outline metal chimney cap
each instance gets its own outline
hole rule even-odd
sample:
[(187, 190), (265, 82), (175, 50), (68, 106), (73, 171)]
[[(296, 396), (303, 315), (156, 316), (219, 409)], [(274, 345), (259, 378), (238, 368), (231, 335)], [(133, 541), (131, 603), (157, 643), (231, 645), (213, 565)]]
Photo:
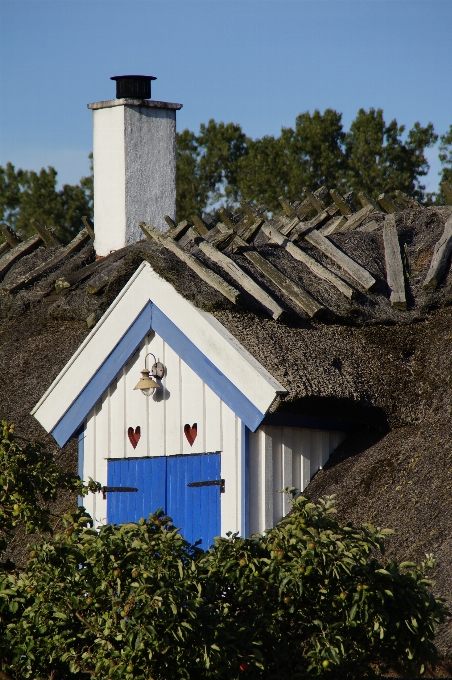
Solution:
[(158, 78), (153, 76), (137, 75), (122, 75), (120, 76), (114, 76), (109, 79), (114, 80), (116, 81), (122, 79), (140, 79), (155, 80)]
[(151, 95), (151, 81), (158, 79), (154, 76), (134, 75), (122, 75), (120, 76), (114, 76), (109, 79), (116, 81), (116, 98), (119, 99), (131, 98), (144, 99), (150, 99)]

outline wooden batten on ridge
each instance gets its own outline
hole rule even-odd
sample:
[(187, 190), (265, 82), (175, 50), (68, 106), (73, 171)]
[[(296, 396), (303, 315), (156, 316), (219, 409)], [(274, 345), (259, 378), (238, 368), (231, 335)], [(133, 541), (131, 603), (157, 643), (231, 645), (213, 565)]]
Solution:
[(181, 249), (173, 239), (169, 238), (148, 224), (141, 222), (140, 227), (147, 238), (154, 239), (176, 255), (180, 259), (198, 274), (200, 278), (217, 290), (235, 304), (237, 303), (240, 297), (240, 292), (234, 288), (220, 277), (205, 266), (195, 258)]
[(4, 277), (9, 270), (18, 260), (27, 255), (37, 248), (42, 244), (41, 236), (38, 234), (30, 238), (4, 253), (0, 258), (0, 279)]
[(51, 271), (68, 259), (75, 253), (79, 251), (89, 240), (90, 236), (86, 229), (82, 229), (72, 241), (66, 247), (61, 247), (55, 256), (32, 271), (16, 283), (6, 288), (6, 291), (10, 293), (15, 292), (33, 283), (43, 276)]
[(262, 307), (275, 319), (279, 319), (285, 310), (260, 286), (250, 277), (229, 257), (217, 249), (206, 240), (196, 234), (193, 231), (187, 236), (193, 240), (198, 248), (211, 260), (217, 264), (247, 292), (259, 302)]
[(428, 273), (423, 284), (423, 290), (435, 290), (443, 277), (447, 266), (450, 260), (450, 256), (452, 251), (452, 216), (450, 216), (445, 225), (443, 233), (439, 241), (435, 244), (434, 251)]
[(394, 214), (390, 214), (386, 216), (383, 232), (387, 277), (387, 281), (390, 291), (390, 301), (392, 306), (399, 309), (406, 309), (407, 304), (405, 290), (405, 283), (402, 259)]

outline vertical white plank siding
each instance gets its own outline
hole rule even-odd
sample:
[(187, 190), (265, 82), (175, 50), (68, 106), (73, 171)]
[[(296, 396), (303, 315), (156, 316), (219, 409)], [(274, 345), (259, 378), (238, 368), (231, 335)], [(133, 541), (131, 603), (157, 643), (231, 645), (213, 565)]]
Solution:
[(182, 397), (181, 404), (182, 420), (181, 424), (182, 432), (185, 425), (192, 427), (193, 423), (197, 425), (197, 432), (196, 439), (191, 447), (184, 433), (182, 441), (183, 446), (182, 451), (183, 454), (207, 452), (204, 446), (205, 441), (204, 424), (204, 395), (203, 383), (200, 379), (188, 365), (181, 361), (181, 385)]
[(299, 452), (301, 464), (301, 482), (300, 486), (294, 484), (302, 492), (308, 485), (312, 475), (311, 472), (311, 432), (308, 428), (304, 430), (299, 430), (299, 445), (300, 447)]
[[(146, 455), (151, 456), (161, 456), (165, 455), (165, 429), (166, 411), (164, 403), (168, 396), (165, 385), (166, 383), (166, 374), (162, 380), (155, 380), (161, 387), (155, 390), (154, 394), (148, 398), (150, 403), (144, 405), (147, 409), (148, 446)], [(165, 344), (160, 336), (152, 335), (148, 336), (145, 348), (144, 356), (150, 352), (152, 352), (158, 362), (162, 362), (165, 367)], [(150, 369), (154, 362), (153, 355), (148, 355), (146, 366)], [(148, 399), (137, 390), (137, 392), (142, 400)], [(144, 359), (143, 364), (142, 368), (144, 368)]]
[(311, 430), (311, 477), (324, 466), (322, 464), (323, 460), (323, 452), (324, 440), (323, 431), (319, 430)]
[(241, 532), (242, 514), (242, 501), (241, 497), (242, 481), (241, 461), (244, 454), (241, 443), (241, 422), (237, 417), (222, 401), (220, 405), (222, 437), (221, 449), (221, 478), (225, 480), (225, 493), (221, 495), (221, 533), (224, 537), (228, 531), (235, 532)]
[(293, 486), (300, 492), (306, 485), (303, 480), (304, 464), (302, 449), (302, 434), (306, 432), (305, 430), (301, 430), (297, 428), (286, 428), (286, 430), (291, 430), (292, 452), (292, 483), (284, 486)]
[[(95, 443), (95, 480), (100, 482), (103, 486), (107, 484), (107, 461), (109, 449), (108, 445), (109, 441), (109, 422), (110, 416), (109, 409), (110, 401), (107, 393), (100, 403), (96, 406)], [(96, 502), (95, 513), (93, 517), (97, 526), (107, 523), (107, 515), (106, 500), (104, 500), (102, 494), (96, 494)]]
[[(274, 525), (274, 510), (276, 491), (280, 486), (274, 486), (273, 449), (273, 442), (271, 430), (276, 430), (281, 428), (273, 428), (263, 427), (258, 429), (256, 433), (250, 435), (250, 486), (249, 490), (250, 498), (250, 533), (262, 533), (265, 529), (270, 528)], [(276, 447), (276, 458), (278, 458), (278, 441), (275, 437)], [(281, 448), (279, 446), (279, 455)]]
[[(145, 397), (140, 390), (133, 389), (141, 377), (140, 371), (144, 368), (144, 360), (147, 344), (145, 340), (125, 367), (125, 385), (126, 389), (125, 400), (125, 415), (124, 430), (126, 434), (126, 457), (140, 457), (147, 456), (149, 451), (148, 410), (152, 397)], [(130, 426), (135, 431), (136, 427), (140, 427), (140, 438), (135, 449), (129, 439), (127, 432)], [(116, 415), (117, 410), (115, 402), (112, 399), (111, 408), (111, 413), (113, 419)]]
[[(295, 458), (293, 446), (294, 435), (295, 433), (292, 428), (282, 428), (282, 440), (281, 444), (282, 456), (282, 480), (281, 489), (288, 487), (296, 486), (299, 490), (301, 488), (294, 483), (294, 479), (300, 479), (300, 465), (294, 465), (294, 458)], [(280, 494), (282, 501), (282, 507), (281, 511), (283, 517), (290, 511), (290, 501), (285, 494)], [(300, 460), (300, 456), (298, 454), (298, 460)]]
[(264, 491), (260, 483), (261, 477), (262, 457), (261, 436), (262, 432), (259, 428), (255, 433), (250, 433), (249, 438), (249, 511), (250, 515), (249, 520), (249, 527), (250, 535), (254, 533), (259, 533), (260, 529), (264, 524), (264, 519), (262, 510)]
[[(277, 491), (282, 489), (284, 485), (283, 476), (283, 449), (285, 449), (283, 442), (283, 428), (275, 428), (271, 435), (271, 451), (273, 474), (272, 486)], [(280, 518), (284, 516), (283, 499), (283, 493), (277, 493), (273, 495), (273, 507), (271, 511), (272, 525), (273, 525), (275, 516)]]
[(322, 431), (321, 442), (321, 467), (323, 467), (328, 460), (331, 451), (330, 446), (330, 431)]
[(255, 433), (250, 435), (250, 533), (260, 533), (273, 526), (290, 510), (290, 501), (277, 491), (287, 486), (294, 486), (302, 492), (316, 472), (325, 464), (332, 452), (344, 438), (345, 433), (295, 428), (264, 426)]
[[(127, 435), (124, 429), (125, 413), (125, 393), (126, 391), (125, 370), (122, 370), (110, 387), (108, 395), (110, 404), (110, 422), (109, 426), (110, 434), (110, 457), (115, 458), (124, 458), (126, 455), (126, 439)], [(115, 403), (115, 415), (112, 414), (112, 403)], [(118, 417), (118, 414), (122, 414), (122, 417)]]
[[(281, 487), (275, 485), (273, 474), (273, 437), (276, 433), (272, 432), (272, 428), (263, 427), (261, 432), (262, 462), (260, 473), (261, 477), (259, 481), (263, 490), (262, 509), (263, 528), (271, 528), (274, 524), (274, 514), (275, 499), (277, 495), (277, 489)], [(276, 457), (278, 454), (278, 438), (275, 436), (276, 450)]]
[(205, 409), (204, 420), (205, 450), (213, 452), (223, 450), (222, 437), (222, 404), (221, 400), (208, 386), (204, 384), (204, 401)]
[(166, 393), (163, 405), (165, 413), (165, 444), (164, 455), (179, 455), (182, 451), (182, 444), (184, 435), (181, 412), (181, 372), (180, 368), (181, 360), (177, 354), (165, 343), (165, 385)]

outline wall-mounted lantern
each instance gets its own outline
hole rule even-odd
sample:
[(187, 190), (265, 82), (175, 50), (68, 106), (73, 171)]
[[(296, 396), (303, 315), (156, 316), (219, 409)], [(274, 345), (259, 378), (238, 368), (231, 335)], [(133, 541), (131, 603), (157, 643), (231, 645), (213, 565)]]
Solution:
[[(162, 363), (157, 361), (153, 353), (148, 353), (145, 357), (145, 367), (141, 372), (141, 378), (134, 389), (139, 389), (147, 397), (154, 393), (156, 388), (160, 387), (156, 381), (151, 378), (152, 377), (161, 379), (164, 375), (165, 369)], [(152, 355), (154, 359), (154, 363), (150, 369), (147, 368), (146, 361), (148, 355)]]

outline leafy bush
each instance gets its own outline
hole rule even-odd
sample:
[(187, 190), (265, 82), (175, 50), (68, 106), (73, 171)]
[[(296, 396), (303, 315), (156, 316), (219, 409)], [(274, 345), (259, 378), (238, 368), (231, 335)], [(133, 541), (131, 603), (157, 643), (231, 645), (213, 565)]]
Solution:
[[(42, 443), (28, 441), (14, 435), (15, 425), (0, 420), (0, 559), (19, 525), (24, 525), (26, 533), (31, 533), (35, 531), (51, 532), (49, 504), (57, 498), (58, 490), (72, 490), (84, 497), (90, 490), (96, 492), (101, 486), (91, 480), (87, 486), (76, 475), (66, 472), (59, 467), (52, 453), (48, 451)], [(18, 439), (24, 441), (23, 445), (19, 444)]]
[(389, 666), (410, 673), (421, 673), (425, 663), (435, 662), (434, 629), (447, 613), (443, 604), (431, 594), (425, 572), (433, 564), (430, 558), (420, 566), (380, 561), (388, 530), (338, 524), (331, 498), (315, 504), (300, 496), (293, 502), (293, 513), (264, 535), (245, 540), (236, 535), (216, 539), (214, 549), (204, 552), (188, 544), (161, 510), (136, 524), (108, 525), (97, 531), (83, 509), (65, 517), (65, 531), (32, 547), (25, 571), (4, 573), (0, 587), (0, 666), (4, 678), (78, 678), (122, 680), (171, 680), (175, 678), (301, 678), (321, 676), (336, 678), (372, 677)]

